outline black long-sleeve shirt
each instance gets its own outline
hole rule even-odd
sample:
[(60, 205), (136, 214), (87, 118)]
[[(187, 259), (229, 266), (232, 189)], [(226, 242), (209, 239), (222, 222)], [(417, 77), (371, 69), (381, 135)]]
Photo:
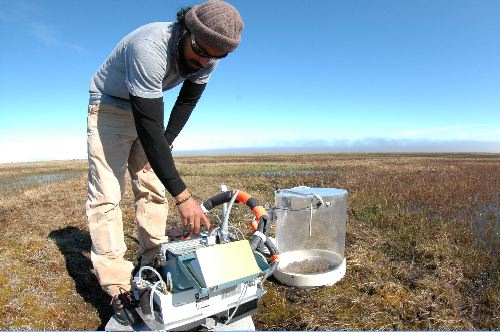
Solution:
[(147, 99), (130, 95), (130, 99), (136, 128), (138, 136), (150, 164), (155, 173), (167, 190), (172, 196), (176, 196), (186, 189), (186, 185), (181, 178), (176, 168), (170, 147), (186, 123), (203, 92), (207, 84), (196, 84), (186, 79), (182, 86), (169, 118), (168, 125), (164, 132), (164, 121), (163, 98)]

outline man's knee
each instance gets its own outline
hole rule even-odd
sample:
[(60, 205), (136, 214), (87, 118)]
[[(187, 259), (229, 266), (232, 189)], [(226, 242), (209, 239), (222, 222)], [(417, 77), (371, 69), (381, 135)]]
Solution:
[(89, 210), (88, 213), (88, 222), (89, 230), (92, 241), (92, 248), (95, 253), (101, 255), (110, 255), (111, 258), (121, 251), (125, 252), (126, 248), (123, 231), (122, 213), (118, 205), (105, 204)]

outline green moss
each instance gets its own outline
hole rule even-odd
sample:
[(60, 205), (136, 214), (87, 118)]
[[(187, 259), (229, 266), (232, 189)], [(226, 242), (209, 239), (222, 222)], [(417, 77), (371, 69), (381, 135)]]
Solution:
[(8, 284), (9, 280), (8, 276), (3, 274), (3, 270), (1, 275), (0, 273), (0, 308), (8, 304), (9, 301), (12, 295), (12, 291)]
[(278, 325), (293, 316), (293, 311), (285, 297), (273, 287), (267, 287), (267, 293), (262, 297), (260, 305), (260, 309), (257, 315), (255, 316), (258, 326), (269, 326)]

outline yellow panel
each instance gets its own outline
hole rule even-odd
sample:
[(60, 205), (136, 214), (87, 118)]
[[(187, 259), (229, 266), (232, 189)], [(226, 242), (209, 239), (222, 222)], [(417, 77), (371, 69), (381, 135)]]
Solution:
[(233, 242), (201, 248), (196, 250), (196, 254), (206, 287), (210, 287), (222, 284), (262, 272), (258, 266), (248, 240), (242, 240)]

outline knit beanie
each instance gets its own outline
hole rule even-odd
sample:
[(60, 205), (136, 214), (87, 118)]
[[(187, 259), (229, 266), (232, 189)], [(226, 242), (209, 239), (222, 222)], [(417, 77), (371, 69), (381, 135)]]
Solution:
[(240, 15), (236, 8), (230, 4), (226, 2), (218, 0), (210, 0), (201, 4), (192, 7), (185, 15), (185, 23), (188, 29), (198, 38), (210, 46), (224, 52), (229, 52), (234, 51), (240, 42), (240, 34), (243, 29), (244, 25)]

